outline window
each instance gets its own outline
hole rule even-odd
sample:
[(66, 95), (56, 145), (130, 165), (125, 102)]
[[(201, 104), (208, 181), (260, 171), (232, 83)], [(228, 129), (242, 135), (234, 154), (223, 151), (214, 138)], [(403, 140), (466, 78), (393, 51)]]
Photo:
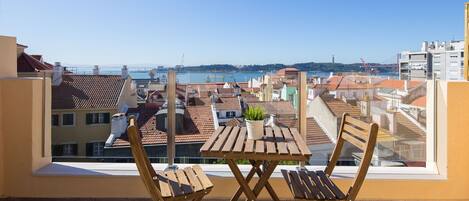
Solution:
[(236, 116), (236, 112), (232, 111), (228, 111), (230, 112), (226, 112), (226, 117), (228, 118), (232, 118)]
[(92, 124), (108, 124), (110, 121), (110, 113), (87, 113), (86, 116), (86, 123), (87, 125)]
[(218, 112), (216, 112), (217, 118), (220, 118), (220, 113)]
[(461, 58), (465, 57), (464, 56), (464, 52), (461, 52)]
[(77, 155), (77, 144), (64, 144), (63, 147), (63, 155), (66, 156), (70, 156)]
[(105, 143), (103, 142), (94, 142), (90, 143), (87, 143), (86, 148), (86, 155), (89, 156), (103, 156), (104, 154), (104, 147)]
[(57, 114), (52, 114), (51, 119), (52, 126), (59, 126), (59, 115)]
[(52, 155), (55, 156), (74, 156), (78, 154), (78, 148), (77, 144), (62, 144), (60, 145), (53, 145), (52, 148)]
[(62, 125), (67, 126), (73, 126), (74, 124), (74, 113), (64, 113), (66, 114), (62, 114)]

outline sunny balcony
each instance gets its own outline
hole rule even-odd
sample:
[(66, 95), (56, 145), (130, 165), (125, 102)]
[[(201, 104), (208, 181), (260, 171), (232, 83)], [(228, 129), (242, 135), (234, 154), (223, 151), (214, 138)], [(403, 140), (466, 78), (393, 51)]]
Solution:
[[(245, 108), (262, 107), (266, 113), (265, 135), (282, 135), (294, 140), (296, 144), (282, 144), (290, 152), (294, 149), (306, 157), (284, 157), (278, 165), (262, 164), (262, 171), (271, 173), (265, 188), (256, 193), (257, 200), (293, 200), (296, 193), (284, 178), (284, 171), (309, 170), (323, 170), (328, 167), (342, 133), (347, 115), (370, 124), (370, 134), (376, 124), (376, 144), (372, 148), (369, 168), (356, 200), (469, 200), (469, 171), (469, 152), (466, 147), (469, 143), (469, 94), (468, 59), (464, 58), (464, 80), (426, 79), (427, 75), (436, 78), (437, 74), (419, 74), (421, 81), (392, 79), (376, 76), (356, 74), (330, 75), (327, 82), (307, 80), (308, 73), (291, 68), (284, 68), (259, 80), (257, 88), (252, 79), (245, 83), (220, 82), (215, 85), (183, 83), (173, 69), (163, 73), (168, 85), (152, 84), (154, 74), (148, 83), (145, 100), (137, 100), (140, 84), (129, 76), (126, 64), (117, 75), (103, 77), (98, 66), (93, 67), (93, 75), (75, 75), (59, 64), (35, 64), (51, 68), (47, 71), (19, 72), (20, 66), (34, 66), (34, 57), (29, 58), (24, 45), (18, 44), (16, 37), (0, 36), (0, 200), (151, 200), (147, 183), (142, 182), (143, 176), (132, 140), (137, 139), (149, 156), (152, 169), (159, 171), (176, 166), (183, 171), (196, 165), (201, 168), (214, 186), (203, 200), (230, 200), (237, 189), (246, 188), (238, 178), (251, 174), (249, 160), (219, 159), (229, 154), (210, 153), (210, 149), (217, 146), (221, 150), (231, 143), (231, 148), (236, 149), (239, 139), (243, 140)], [(350, 188), (365, 156), (349, 145), (362, 146), (361, 142), (353, 141), (345, 146), (347, 154), (333, 160), (337, 165), (329, 178), (343, 191)], [(281, 151), (280, 145), (265, 143), (252, 145), (253, 152)], [(99, 139), (73, 138), (79, 135), (94, 132), (100, 133)], [(466, 34), (464, 52), (468, 56), (467, 44), (469, 39)], [(264, 179), (259, 172), (259, 177), (253, 176), (253, 182)], [(93, 94), (85, 92), (92, 87)], [(246, 192), (242, 200), (250, 196)], [(132, 138), (131, 129), (136, 129)], [(218, 79), (209, 75), (207, 79)], [(242, 143), (240, 149), (248, 147)], [(113, 99), (114, 95), (115, 104), (109, 104)], [(109, 96), (102, 96), (112, 90)], [(277, 199), (270, 192), (275, 191)], [(266, 154), (266, 158), (274, 156)]]

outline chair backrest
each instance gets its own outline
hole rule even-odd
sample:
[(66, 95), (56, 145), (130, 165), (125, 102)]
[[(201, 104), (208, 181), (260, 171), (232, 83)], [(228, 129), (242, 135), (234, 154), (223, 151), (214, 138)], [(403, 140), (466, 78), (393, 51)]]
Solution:
[(159, 200), (163, 200), (159, 186), (159, 183), (157, 179), (157, 175), (152, 166), (141, 142), (141, 138), (138, 133), (138, 129), (135, 117), (131, 116), (129, 119), (129, 125), (127, 129), (127, 133), (129, 140), (131, 148), (132, 153), (136, 164), (141, 178), (150, 194), (151, 194), (152, 200), (156, 201)]
[(347, 200), (355, 200), (361, 186), (365, 178), (372, 159), (373, 153), (377, 138), (378, 130), (378, 125), (374, 123), (370, 124), (354, 118), (346, 113), (343, 114), (342, 120), (336, 145), (330, 160), (326, 168), (325, 173), (330, 176), (340, 156), (343, 147), (345, 142), (346, 141), (350, 143), (358, 148), (363, 151), (362, 159), (359, 165), (358, 171), (355, 176), (352, 186), (348, 190), (347, 195)]

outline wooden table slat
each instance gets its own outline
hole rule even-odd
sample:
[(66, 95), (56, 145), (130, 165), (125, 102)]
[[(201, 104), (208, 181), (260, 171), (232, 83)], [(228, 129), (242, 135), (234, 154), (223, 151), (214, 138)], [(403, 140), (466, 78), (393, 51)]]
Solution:
[(265, 149), (264, 142), (263, 140), (256, 140), (255, 143), (256, 147), (255, 145), (255, 152), (258, 153), (265, 153)]
[(272, 128), (268, 127), (265, 129), (266, 135), (266, 144), (267, 154), (275, 154), (277, 152), (276, 149), (275, 139), (273, 133)]
[(200, 150), (201, 152), (208, 151), (212, 146), (215, 141), (218, 137), (221, 132), (222, 134), (222, 130), (223, 131), (225, 127), (220, 126), (211, 136), (204, 144), (201, 148)]
[(278, 152), (280, 154), (289, 154), (284, 137), (280, 129), (281, 128), (276, 127), (272, 130), (274, 130), (274, 135), (277, 146)]
[(299, 133), (297, 129), (290, 129), (291, 133), (295, 139), (296, 143), (297, 143), (298, 147), (304, 156), (305, 155), (310, 155), (312, 154), (307, 145), (304, 139)]
[(243, 127), (241, 128), (239, 133), (234, 147), (232, 151), (235, 152), (241, 152), (243, 149), (243, 147), (245, 143), (246, 133), (247, 135), (246, 127)]
[(244, 150), (244, 153), (250, 153), (254, 152), (254, 140), (248, 139), (246, 139)]
[(219, 136), (217, 140), (215, 142), (213, 146), (210, 150), (211, 151), (220, 151), (222, 147), (225, 143), (226, 138), (227, 138), (230, 133), (232, 129), (232, 127), (227, 126)]
[(231, 151), (235, 143), (235, 141), (238, 135), (239, 131), (239, 127), (235, 126), (237, 127), (233, 127), (233, 128), (227, 139), (225, 144), (222, 149), (222, 152), (227, 152)]
[(227, 127), (221, 126), (210, 139), (215, 139), (204, 144), (202, 147), (209, 150), (205, 151), (201, 150), (202, 156), (207, 157), (220, 157), (220, 158), (237, 160), (241, 159), (252, 160), (279, 160), (306, 161), (312, 155), (306, 144), (295, 128), (266, 127), (264, 139), (254, 140), (247, 139), (247, 127)]
[(286, 141), (287, 141), (287, 146), (289, 150), (290, 154), (295, 155), (299, 155), (301, 154), (299, 150), (295, 141), (290, 133), (290, 130), (287, 128), (283, 128), (281, 129)]

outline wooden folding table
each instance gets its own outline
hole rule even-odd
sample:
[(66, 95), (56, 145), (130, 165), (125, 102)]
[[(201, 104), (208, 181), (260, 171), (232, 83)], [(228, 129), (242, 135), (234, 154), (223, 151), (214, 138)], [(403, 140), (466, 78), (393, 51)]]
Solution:
[[(225, 159), (234, 175), (240, 186), (233, 196), (231, 200), (237, 200), (243, 192), (249, 200), (256, 200), (263, 187), (265, 187), (273, 200), (279, 200), (268, 180), (280, 161), (307, 161), (311, 154), (303, 138), (298, 132), (296, 128), (274, 128), (266, 127), (264, 130), (264, 135), (262, 139), (258, 140), (253, 140), (247, 139), (247, 134), (246, 127), (226, 127), (220, 126), (200, 149), (202, 156), (209, 157), (216, 157)], [(252, 167), (245, 179), (235, 161), (240, 159), (249, 160)], [(249, 182), (256, 173), (260, 177), (253, 190), (248, 184)]]

